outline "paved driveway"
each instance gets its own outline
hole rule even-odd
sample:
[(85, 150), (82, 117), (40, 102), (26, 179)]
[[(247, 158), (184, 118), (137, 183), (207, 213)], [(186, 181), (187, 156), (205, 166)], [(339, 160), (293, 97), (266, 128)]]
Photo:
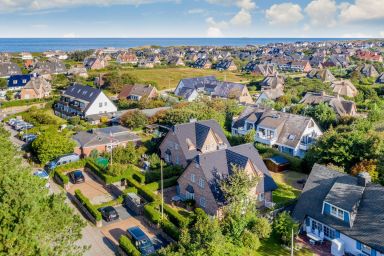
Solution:
[(75, 189), (79, 189), (83, 194), (85, 196), (90, 199), (91, 203), (96, 205), (99, 204), (113, 200), (114, 198), (99, 182), (87, 173), (88, 172), (83, 171), (83, 174), (85, 178), (85, 182), (84, 183), (74, 184), (71, 183), (70, 187), (68, 191), (69, 193), (74, 194)]
[(103, 219), (103, 227), (106, 226), (119, 222), (123, 220), (125, 220), (131, 217), (133, 217), (132, 216), (124, 206), (120, 205), (121, 206), (114, 206), (115, 210), (117, 211), (119, 215), (119, 219), (110, 221), (108, 222)]

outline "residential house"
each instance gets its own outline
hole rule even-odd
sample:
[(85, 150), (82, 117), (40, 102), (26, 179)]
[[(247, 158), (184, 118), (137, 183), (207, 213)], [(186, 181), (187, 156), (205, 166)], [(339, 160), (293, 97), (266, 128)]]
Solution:
[(34, 60), (32, 59), (26, 59), (28, 60), (24, 60), (23, 65), (26, 69), (28, 69), (33, 68), (34, 64)]
[(299, 102), (300, 104), (317, 105), (321, 103), (327, 104), (329, 106), (334, 109), (334, 110), (338, 116), (353, 116), (357, 114), (357, 108), (355, 102), (347, 100), (339, 96), (333, 96), (327, 95), (323, 92), (317, 93), (313, 92), (309, 92), (305, 94), (305, 95)]
[(312, 69), (307, 75), (307, 77), (313, 79), (315, 78), (321, 80), (321, 81), (326, 83), (328, 82), (332, 82), (336, 80), (336, 79), (330, 71), (329, 69)]
[(221, 71), (227, 70), (230, 71), (236, 71), (237, 69), (237, 67), (233, 60), (227, 59), (222, 59), (224, 60), (220, 60), (215, 66), (215, 69)]
[(88, 157), (94, 149), (99, 153), (110, 152), (112, 148), (119, 147), (124, 147), (131, 142), (136, 144), (140, 141), (140, 137), (130, 131), (126, 128), (121, 126), (112, 126), (104, 128), (94, 129), (87, 131), (81, 131), (72, 136), (72, 139), (76, 141), (76, 146), (74, 152), (84, 157)]
[(384, 84), (384, 73), (381, 73), (379, 77), (377, 78), (376, 83)]
[(168, 61), (168, 65), (179, 66), (185, 66), (185, 64), (182, 58), (182, 57), (177, 56), (173, 56), (169, 58)]
[(273, 100), (275, 100), (284, 95), (284, 83), (285, 85), (284, 77), (283, 77), (276, 74), (271, 76), (265, 77), (265, 78), (261, 83), (261, 93), (258, 98), (256, 102), (256, 104), (263, 104), (264, 101)]
[(131, 64), (136, 65), (138, 63), (138, 59), (136, 55), (133, 53), (127, 52), (123, 52), (118, 55), (116, 59), (117, 63), (122, 64)]
[(307, 60), (295, 60), (291, 62), (290, 63), (289, 69), (290, 71), (299, 72), (304, 72), (306, 73), (311, 71), (312, 69), (310, 62)]
[(44, 76), (48, 79), (51, 74), (66, 74), (67, 72), (67, 70), (64, 63), (59, 60), (51, 58), (51, 59), (41, 62), (37, 62), (34, 67), (34, 70), (31, 72), (34, 73), (41, 75), (39, 76)]
[(125, 85), (118, 96), (118, 100), (125, 99), (138, 101), (140, 100), (144, 97), (148, 99), (152, 99), (157, 97), (158, 96), (158, 92), (156, 88), (150, 85), (141, 85), (138, 84), (134, 85)]
[(26, 75), (13, 75), (8, 78), (8, 90), (19, 90), (25, 87), (25, 86), (30, 80), (32, 76), (33, 75), (28, 74)]
[(277, 72), (275, 66), (270, 64), (256, 64), (258, 63), (254, 61), (250, 61), (244, 68), (243, 70), (248, 73), (250, 73), (257, 76), (264, 76), (264, 77), (268, 76), (272, 76), (276, 74), (277, 74)]
[(334, 94), (348, 97), (353, 97), (357, 96), (358, 92), (358, 91), (355, 86), (354, 86), (350, 80), (338, 80), (340, 81), (336, 81), (332, 82), (331, 87), (333, 88), (333, 92)]
[(235, 99), (242, 103), (253, 103), (252, 97), (250, 95), (247, 86), (243, 84), (227, 82), (218, 81), (214, 76), (204, 76), (206, 77), (201, 77), (182, 79), (179, 83), (174, 92), (176, 96), (182, 97), (187, 100), (190, 101), (197, 99), (200, 94), (203, 94), (211, 97), (228, 98)]
[(355, 177), (349, 175), (315, 163), (307, 180), (303, 190), (293, 211), (293, 216), (301, 225), (301, 232), (305, 234), (309, 237), (313, 237), (320, 240), (327, 240), (336, 245), (340, 248), (336, 255), (355, 255), (384, 256), (384, 221), (384, 211), (382, 206), (384, 205), (384, 187), (378, 184), (371, 183), (371, 178), (367, 172), (361, 173)]
[(239, 117), (234, 119), (232, 123), (232, 135), (244, 135), (254, 129), (256, 133), (254, 141), (278, 148), (282, 152), (289, 154), (293, 156), (304, 157), (305, 153), (309, 148), (322, 134), (321, 130), (312, 118), (273, 110), (274, 109), (259, 107), (253, 107), (249, 106), (243, 111)]
[(84, 67), (74, 67), (70, 68), (67, 72), (67, 75), (72, 76), (77, 76), (85, 78), (89, 78), (88, 77), (87, 69)]
[(198, 59), (191, 65), (193, 68), (206, 69), (211, 69), (212, 65), (212, 63), (208, 60), (210, 59), (204, 58), (200, 58)]
[(42, 98), (49, 97), (51, 92), (51, 84), (43, 77), (32, 77), (28, 83), (21, 89), (20, 94), (20, 99), (38, 99)]
[(201, 154), (197, 154), (189, 164), (178, 180), (178, 190), (181, 197), (187, 199), (194, 199), (197, 205), (205, 211), (208, 215), (221, 217), (223, 207), (228, 203), (225, 198), (220, 186), (221, 182), (233, 174), (233, 169), (235, 166), (245, 172), (252, 177), (260, 177), (256, 186), (252, 188), (249, 192), (250, 199), (256, 201), (256, 205), (260, 207), (271, 205), (272, 199), (272, 191), (278, 188), (270, 174), (258, 152), (252, 144), (244, 144), (238, 146), (221, 149)]
[(378, 52), (373, 52), (366, 50), (360, 50), (356, 51), (356, 58), (360, 59), (360, 60), (376, 62), (383, 62), (383, 58), (381, 54)]
[(94, 115), (114, 114), (117, 110), (117, 107), (113, 103), (101, 90), (88, 86), (84, 86), (79, 84), (75, 84), (68, 87), (54, 106), (54, 110), (55, 114), (63, 118), (69, 118), (73, 116), (79, 116), (83, 118)]
[(350, 63), (350, 59), (349, 59), (348, 55), (340, 54), (334, 54), (330, 56), (328, 60), (326, 60), (323, 64), (324, 67), (344, 67), (342, 68), (348, 67)]
[(22, 60), (32, 60), (33, 58), (32, 54), (29, 52), (21, 52), (20, 55)]
[(96, 70), (105, 68), (108, 64), (108, 61), (104, 58), (100, 56), (96, 57), (94, 56), (90, 56), (92, 57), (88, 57), (85, 59), (83, 64), (86, 69)]
[(20, 68), (16, 63), (8, 62), (0, 62), (0, 78), (8, 78), (13, 75), (21, 75), (22, 73)]
[(364, 64), (364, 65), (357, 67), (356, 67), (355, 71), (359, 72), (362, 75), (366, 77), (375, 77), (375, 78), (380, 75), (379, 74), (375, 68), (372, 64)]
[(230, 147), (230, 145), (220, 125), (215, 120), (195, 121), (191, 120), (191, 122), (182, 124), (174, 125), (167, 134), (159, 147), (161, 154), (161, 156), (167, 163), (186, 167), (190, 161), (194, 159), (196, 155), (223, 149)]

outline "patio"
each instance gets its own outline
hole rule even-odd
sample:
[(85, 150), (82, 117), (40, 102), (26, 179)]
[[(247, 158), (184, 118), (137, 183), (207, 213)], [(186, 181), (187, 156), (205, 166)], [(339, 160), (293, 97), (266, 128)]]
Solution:
[(313, 252), (314, 255), (319, 256), (332, 256), (331, 251), (331, 247), (332, 243), (330, 241), (326, 240), (325, 239), (322, 243), (318, 242), (314, 243), (316, 244), (311, 243), (311, 239), (306, 236), (306, 234), (300, 234), (296, 239), (296, 246), (303, 248), (306, 248)]

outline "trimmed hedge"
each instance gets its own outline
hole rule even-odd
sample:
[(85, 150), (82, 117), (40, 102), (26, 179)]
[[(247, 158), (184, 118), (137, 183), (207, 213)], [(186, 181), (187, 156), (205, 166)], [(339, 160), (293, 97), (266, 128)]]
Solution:
[(180, 214), (175, 210), (166, 204), (164, 204), (164, 211), (167, 215), (170, 220), (171, 221), (178, 227), (182, 228), (183, 227), (187, 227), (189, 223), (189, 219), (185, 217)]
[(83, 168), (84, 168), (87, 162), (87, 160), (85, 159), (81, 159), (81, 160), (74, 162), (69, 163), (62, 165), (59, 166), (54, 169), (55, 172), (63, 172), (76, 169)]
[(63, 173), (56, 170), (53, 172), (51, 173), (55, 173), (53, 174), (60, 179), (64, 185), (68, 184), (69, 182), (69, 177), (65, 174), (63, 174)]
[(146, 182), (146, 178), (144, 174), (141, 172), (139, 168), (131, 164), (128, 167), (126, 175), (123, 176), (129, 175), (133, 177), (134, 179), (140, 183), (144, 183)]
[[(182, 174), (183, 170), (180, 166), (167, 166), (163, 168), (163, 179), (167, 179), (175, 176), (179, 176)], [(146, 182), (149, 183), (151, 183), (157, 181), (161, 179), (161, 173), (160, 169), (155, 169), (157, 170), (152, 170), (145, 173)]]
[[(163, 184), (164, 188), (168, 188), (169, 187), (174, 186), (178, 183), (177, 182), (178, 177), (175, 176), (167, 179), (165, 179), (163, 180)], [(161, 181), (159, 180), (160, 181), (153, 182), (146, 185), (144, 187), (151, 190), (152, 191), (156, 191), (160, 189), (161, 189)]]
[(133, 193), (137, 194), (137, 188), (135, 187), (129, 187), (125, 189), (124, 188), (123, 194)]
[(161, 222), (161, 227), (163, 228), (164, 232), (168, 234), (170, 236), (175, 240), (178, 241), (180, 237), (180, 232), (178, 228), (171, 222), (168, 220), (166, 219)]
[(151, 202), (158, 200), (160, 200), (160, 197), (152, 192), (150, 189), (146, 188), (140, 184), (135, 180), (132, 178), (129, 177), (125, 179), (130, 186), (136, 187), (137, 191), (138, 194), (143, 197), (146, 201)]
[(89, 168), (92, 172), (101, 178), (105, 183), (110, 184), (107, 181), (107, 176), (109, 176), (105, 174), (101, 167), (97, 165), (94, 161), (90, 160), (88, 160), (85, 166), (85, 167)]
[(120, 196), (119, 197), (115, 199), (101, 204), (95, 205), (93, 206), (97, 209), (102, 208), (100, 207), (113, 206), (118, 205), (123, 203), (124, 199), (124, 198), (122, 195)]
[(161, 215), (157, 209), (155, 208), (159, 206), (158, 205), (156, 202), (151, 202), (153, 203), (146, 204), (144, 207), (144, 214), (151, 222), (155, 224), (159, 224), (161, 221)]
[(95, 216), (96, 221), (98, 221), (102, 220), (102, 216), (101, 214), (96, 208), (90, 201), (87, 197), (85, 197), (79, 189), (76, 189), (75, 191), (75, 195), (77, 199), (81, 202), (83, 206), (87, 208), (87, 209), (94, 218)]
[(141, 256), (141, 254), (134, 245), (129, 238), (124, 235), (121, 235), (119, 239), (119, 245), (128, 256)]

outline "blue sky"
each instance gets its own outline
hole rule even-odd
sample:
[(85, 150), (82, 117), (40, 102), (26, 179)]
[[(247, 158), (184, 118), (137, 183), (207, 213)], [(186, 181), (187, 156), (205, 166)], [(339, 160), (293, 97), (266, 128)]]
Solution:
[(0, 37), (174, 37), (365, 37), (384, 37), (384, 0), (300, 0), (296, 1), (274, 0), (0, 0)]

